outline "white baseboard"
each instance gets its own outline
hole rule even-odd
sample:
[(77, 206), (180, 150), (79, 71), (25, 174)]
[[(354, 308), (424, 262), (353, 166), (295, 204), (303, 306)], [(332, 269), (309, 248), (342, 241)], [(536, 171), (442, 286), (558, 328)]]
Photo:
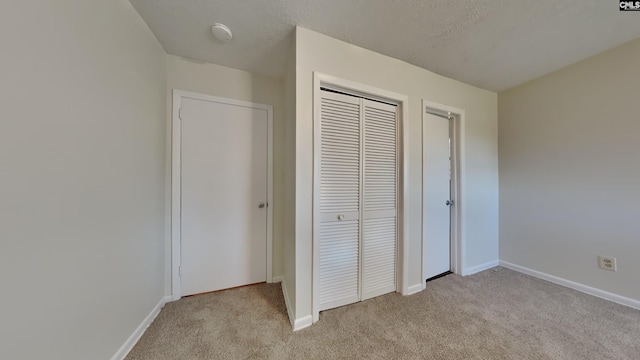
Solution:
[(592, 287), (552, 275), (501, 260), (500, 262), (500, 266), (532, 276), (544, 280), (560, 285), (585, 293), (626, 306), (640, 310), (640, 301)]
[(293, 330), (296, 331), (303, 329), (312, 325), (313, 321), (313, 319), (312, 315), (308, 315), (299, 319), (296, 319), (293, 326)]
[(110, 360), (123, 360), (127, 355), (133, 348), (138, 341), (146, 330), (154, 320), (157, 316), (166, 303), (172, 301), (172, 296), (164, 296), (160, 301), (151, 311), (145, 318), (142, 322), (134, 331), (120, 348)]
[(286, 285), (286, 282), (281, 278), (280, 280), (282, 288), (283, 294), (284, 299), (290, 322), (292, 327), (295, 328), (294, 323), (295, 316), (294, 316), (290, 302), (288, 293)]
[(278, 283), (283, 281), (283, 276), (279, 275), (277, 276), (273, 276), (272, 279), (272, 283)]
[(274, 282), (278, 281), (281, 282), (283, 294), (290, 322), (293, 329), (295, 331), (305, 328), (312, 325), (313, 319), (311, 315), (306, 316), (299, 319), (296, 319), (293, 313), (286, 285), (286, 283), (281, 276), (277, 276), (279, 277), (274, 277)]
[(490, 269), (499, 265), (499, 261), (498, 260), (494, 260), (486, 263), (471, 267), (465, 268), (464, 267), (462, 275), (465, 276), (471, 275), (485, 270)]
[(420, 283), (408, 287), (408, 290), (406, 295), (412, 295), (422, 291), (424, 288), (422, 283)]

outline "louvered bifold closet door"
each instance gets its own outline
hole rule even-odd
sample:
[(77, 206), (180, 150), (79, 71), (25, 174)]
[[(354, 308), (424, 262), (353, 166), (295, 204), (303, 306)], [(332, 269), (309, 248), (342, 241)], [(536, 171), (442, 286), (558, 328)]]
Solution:
[(363, 103), (364, 121), (364, 158), (363, 201), (362, 268), (362, 300), (388, 293), (396, 290), (397, 198), (397, 130), (397, 107), (387, 104), (372, 101), (364, 99)]
[(322, 91), (320, 111), (320, 189), (319, 258), (319, 282), (318, 286), (319, 310), (328, 309), (359, 301), (359, 280), (360, 188), (360, 158), (361, 154), (360, 131), (361, 122), (360, 99), (355, 97)]

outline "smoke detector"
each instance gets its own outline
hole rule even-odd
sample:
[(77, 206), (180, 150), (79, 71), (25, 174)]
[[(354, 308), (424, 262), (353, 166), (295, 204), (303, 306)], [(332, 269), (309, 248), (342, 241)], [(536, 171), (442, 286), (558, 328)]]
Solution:
[(223, 24), (219, 23), (215, 23), (212, 27), (211, 31), (216, 38), (223, 42), (228, 42), (232, 37), (232, 33), (230, 29), (226, 26)]

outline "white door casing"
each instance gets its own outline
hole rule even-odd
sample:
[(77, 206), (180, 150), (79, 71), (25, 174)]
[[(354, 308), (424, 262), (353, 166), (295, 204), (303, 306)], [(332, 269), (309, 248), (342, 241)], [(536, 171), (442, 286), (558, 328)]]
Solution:
[(450, 186), (451, 182), (450, 135), (450, 124), (451, 120), (445, 117), (428, 113), (423, 115), (423, 180), (422, 184), (423, 202), (423, 281), (451, 270), (450, 228), (451, 208), (447, 203), (451, 198)]
[(174, 90), (172, 137), (172, 281), (174, 301), (186, 295), (272, 280), (271, 265), (272, 198), (272, 110), (270, 106)]

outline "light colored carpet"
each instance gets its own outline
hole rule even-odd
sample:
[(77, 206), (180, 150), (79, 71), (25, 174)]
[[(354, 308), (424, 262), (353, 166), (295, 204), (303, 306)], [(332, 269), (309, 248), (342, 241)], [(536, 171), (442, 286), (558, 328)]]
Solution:
[(470, 359), (640, 359), (640, 311), (632, 309), (502, 268), (497, 268), (467, 277), (451, 275), (429, 282), (425, 291), (405, 297), (395, 293), (321, 313), (319, 321), (311, 327), (297, 332), (291, 330), (279, 284), (263, 284), (187, 298), (167, 305), (128, 356), (128, 360), (151, 359)]

